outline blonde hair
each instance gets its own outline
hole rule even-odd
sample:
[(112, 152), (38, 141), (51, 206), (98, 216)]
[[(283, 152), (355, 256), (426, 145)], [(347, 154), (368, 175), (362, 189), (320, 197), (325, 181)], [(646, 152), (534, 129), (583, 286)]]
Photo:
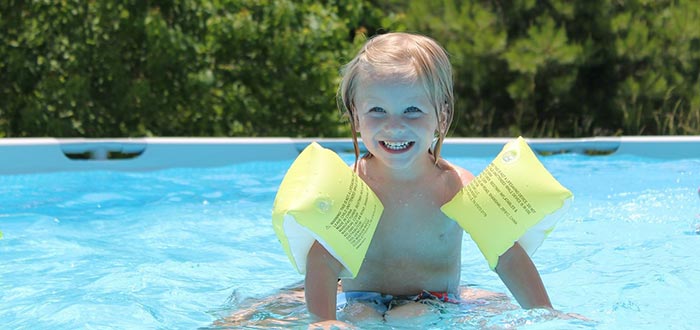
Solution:
[(416, 34), (406, 33), (386, 33), (369, 39), (354, 58), (341, 69), (342, 78), (337, 93), (337, 101), (340, 111), (349, 118), (351, 127), (356, 159), (355, 166), (359, 157), (359, 148), (356, 131), (357, 117), (355, 106), (355, 97), (356, 89), (360, 79), (371, 77), (381, 77), (385, 75), (397, 75), (408, 81), (417, 81), (422, 84), (435, 109), (437, 120), (437, 137), (432, 152), (435, 158), (435, 163), (438, 163), (441, 147), (453, 118), (454, 99), (453, 90), (452, 70), (447, 53), (436, 41), (428, 37)]

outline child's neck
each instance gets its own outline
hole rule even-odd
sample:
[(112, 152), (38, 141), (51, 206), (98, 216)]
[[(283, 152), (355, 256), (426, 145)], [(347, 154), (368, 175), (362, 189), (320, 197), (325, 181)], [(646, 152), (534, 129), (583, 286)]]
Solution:
[(359, 170), (364, 171), (364, 175), (375, 180), (396, 182), (412, 182), (421, 180), (427, 175), (429, 175), (436, 167), (436, 166), (432, 157), (425, 157), (420, 159), (415, 163), (403, 168), (393, 168), (388, 166), (375, 157), (372, 157), (364, 159), (364, 166)]

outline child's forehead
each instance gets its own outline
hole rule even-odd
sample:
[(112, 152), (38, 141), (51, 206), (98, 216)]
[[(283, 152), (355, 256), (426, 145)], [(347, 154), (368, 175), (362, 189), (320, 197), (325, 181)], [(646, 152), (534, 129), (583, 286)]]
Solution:
[(357, 101), (361, 102), (365, 101), (370, 102), (379, 100), (406, 101), (418, 101), (428, 103), (430, 98), (424, 86), (418, 81), (408, 81), (400, 79), (367, 79), (358, 84), (357, 97)]
[(359, 71), (357, 79), (361, 82), (363, 81), (368, 82), (379, 82), (398, 83), (411, 84), (423, 80), (414, 66), (403, 64), (405, 65), (366, 65)]
[(379, 89), (409, 89), (424, 90), (423, 85), (421, 81), (415, 80), (410, 80), (393, 77), (378, 78), (370, 79), (362, 79), (358, 81), (357, 86), (361, 89), (370, 90), (368, 91)]
[(418, 77), (413, 75), (407, 75), (400, 72), (380, 72), (382, 73), (360, 74), (356, 82), (356, 86), (364, 88), (375, 87), (375, 88), (380, 87), (415, 88), (423, 88), (424, 81)]

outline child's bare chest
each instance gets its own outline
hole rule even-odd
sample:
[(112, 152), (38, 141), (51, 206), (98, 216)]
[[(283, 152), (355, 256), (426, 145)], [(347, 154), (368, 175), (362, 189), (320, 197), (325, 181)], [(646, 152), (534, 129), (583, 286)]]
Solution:
[(458, 224), (443, 213), (439, 208), (453, 197), (459, 184), (459, 177), (436, 168), (432, 172), (423, 174), (416, 181), (397, 181), (387, 177), (363, 175), (363, 179), (377, 195), (385, 207), (366, 256), (366, 262), (380, 262), (385, 266), (405, 266), (411, 264), (430, 266), (438, 260), (443, 263), (447, 259), (452, 259), (461, 245), (462, 231)]
[(454, 248), (461, 240), (461, 230), (455, 222), (444, 215), (440, 209), (441, 201), (434, 199), (435, 194), (426, 195), (426, 192), (404, 190), (390, 195), (380, 196), (385, 208), (377, 228), (367, 258), (380, 258), (386, 262), (407, 263), (431, 263), (438, 259), (444, 260), (450, 254), (454, 252)]

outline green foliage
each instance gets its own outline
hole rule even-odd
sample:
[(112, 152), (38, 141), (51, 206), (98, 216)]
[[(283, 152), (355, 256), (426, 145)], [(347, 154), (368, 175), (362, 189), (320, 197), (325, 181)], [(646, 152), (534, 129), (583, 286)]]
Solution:
[(0, 2), (0, 113), (0, 136), (112, 137), (139, 136), (348, 136), (348, 127), (337, 110), (334, 97), (340, 66), (352, 57), (366, 35), (399, 30), (423, 33), (440, 41), (451, 55), (455, 71), (456, 114), (454, 136), (579, 136), (629, 134), (700, 134), (700, 5), (691, 0), (621, 1), (516, 0), (508, 2), (477, 0), (327, 0), (217, 0), (195, 1), (174, 0), (140, 1), (30, 1), (8, 0)]
[(366, 21), (378, 20), (381, 14), (360, 0), (341, 0), (324, 2), (283, 0), (146, 1), (132, 0), (115, 3), (108, 1), (39, 1), (27, 2), (10, 0), (0, 3), (0, 28), (8, 32), (1, 34), (0, 136), (81, 136), (88, 137), (169, 135), (260, 136), (336, 136), (348, 133), (336, 109), (334, 96), (339, 67), (355, 47), (354, 32)]
[(455, 69), (455, 92), (459, 97), (454, 132), (461, 136), (481, 136), (525, 134), (531, 136), (578, 136), (624, 134), (700, 134), (698, 95), (700, 67), (700, 30), (696, 27), (700, 14), (700, 5), (688, 0), (670, 1), (621, 1), (614, 3), (600, 0), (581, 2), (560, 0), (542, 1), (514, 1), (508, 6), (501, 6), (499, 2), (445, 0), (438, 3), (430, 1), (414, 1), (407, 6), (406, 25), (407, 29), (431, 35), (444, 44), (452, 56)]

